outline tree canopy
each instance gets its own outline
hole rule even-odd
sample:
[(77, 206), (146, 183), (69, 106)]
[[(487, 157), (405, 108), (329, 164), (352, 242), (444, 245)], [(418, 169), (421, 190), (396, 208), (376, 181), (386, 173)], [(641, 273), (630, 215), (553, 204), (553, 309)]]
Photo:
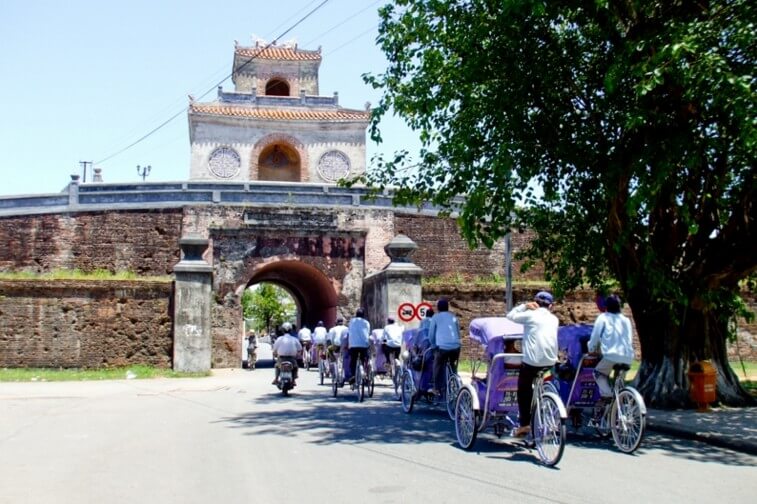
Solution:
[(274, 332), (276, 328), (286, 321), (290, 322), (296, 319), (296, 307), (288, 292), (274, 284), (265, 282), (260, 284), (256, 288), (246, 289), (242, 296), (241, 302), (245, 319), (252, 320), (252, 325), (255, 330), (269, 333)]
[(752, 233), (755, 220), (755, 162), (757, 142), (755, 83), (757, 7), (750, 0), (702, 1), (398, 0), (382, 8), (378, 41), (390, 64), (384, 73), (363, 78), (384, 93), (372, 116), (372, 139), (381, 142), (381, 118), (395, 112), (419, 133), (422, 145), (419, 153), (399, 152), (390, 159), (379, 157), (362, 180), (375, 187), (395, 186), (397, 203), (431, 203), (458, 212), (461, 231), (472, 246), (492, 243), (510, 231), (528, 228), (537, 233), (526, 254), (544, 262), (548, 277), (560, 293), (587, 284), (599, 286), (610, 277), (618, 281), (632, 308), (644, 353), (639, 387), (654, 404), (684, 404), (687, 386), (685, 371), (693, 359), (711, 358), (718, 362), (720, 400), (738, 402), (744, 395), (724, 361), (729, 320), (743, 307), (740, 288), (757, 270), (757, 241)]

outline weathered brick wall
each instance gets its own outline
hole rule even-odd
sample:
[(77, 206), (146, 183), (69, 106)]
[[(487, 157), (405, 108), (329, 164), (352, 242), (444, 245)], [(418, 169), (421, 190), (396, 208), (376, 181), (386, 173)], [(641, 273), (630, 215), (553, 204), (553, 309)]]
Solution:
[(80, 269), (86, 271), (101, 269), (113, 271), (130, 271), (146, 275), (168, 275), (178, 261), (180, 252), (178, 242), (181, 235), (182, 209), (155, 210), (106, 212), (88, 212), (73, 214), (50, 214), (0, 218), (0, 271), (25, 271), (44, 272), (57, 269)]
[[(471, 277), (480, 277), (495, 273), (504, 276), (505, 250), (504, 240), (498, 240), (490, 250), (482, 246), (472, 251), (460, 234), (457, 224), (454, 219), (418, 215), (396, 214), (394, 218), (394, 232), (405, 234), (417, 244), (418, 248), (411, 258), (413, 262), (422, 268), (426, 276), (433, 276), (459, 275)], [(525, 248), (531, 236), (529, 233), (512, 233), (511, 238), (513, 261), (511, 266), (514, 281), (535, 280), (543, 280), (543, 267), (537, 265), (524, 274), (519, 271), (523, 262), (514, 259), (517, 252)]]
[(168, 282), (126, 281), (59, 281), (15, 280), (0, 282), (0, 367), (38, 367), (93, 368), (145, 364), (161, 367), (171, 367), (173, 342), (172, 337), (172, 284)]
[[(505, 310), (504, 288), (429, 286), (423, 286), (423, 300), (435, 304), (440, 297), (447, 297), (450, 301), (450, 309), (459, 317), (463, 339), (463, 355), (467, 358), (478, 354), (480, 349), (472, 346), (467, 336), (470, 322), (473, 318), (489, 316), (504, 316)], [(555, 304), (553, 311), (563, 325), (585, 323), (592, 324), (599, 313), (594, 298), (594, 291), (577, 291)], [(734, 362), (740, 357), (747, 361), (757, 361), (757, 323), (741, 320), (738, 328), (739, 336), (737, 341), (728, 345), (729, 356)], [(536, 286), (527, 287), (513, 286), (513, 303), (518, 304), (531, 299), (540, 288)], [(636, 359), (640, 358), (641, 352), (638, 336), (634, 333), (634, 346), (636, 353)], [(757, 312), (757, 303), (753, 297), (749, 297), (748, 302), (752, 310)], [(623, 313), (633, 320), (631, 311), (626, 304)], [(548, 288), (545, 284), (542, 288)]]

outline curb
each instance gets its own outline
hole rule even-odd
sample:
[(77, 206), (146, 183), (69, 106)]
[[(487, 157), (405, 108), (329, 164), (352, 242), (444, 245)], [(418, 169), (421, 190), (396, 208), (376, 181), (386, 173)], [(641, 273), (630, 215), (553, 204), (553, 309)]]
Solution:
[(658, 423), (651, 423), (647, 422), (647, 429), (649, 430), (689, 440), (693, 440), (736, 451), (753, 455), (757, 455), (757, 444), (736, 439), (725, 437), (709, 432), (698, 432)]

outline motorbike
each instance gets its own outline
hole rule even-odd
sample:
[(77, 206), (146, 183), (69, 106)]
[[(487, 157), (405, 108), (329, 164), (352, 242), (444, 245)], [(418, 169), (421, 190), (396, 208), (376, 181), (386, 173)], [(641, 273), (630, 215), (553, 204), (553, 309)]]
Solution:
[(279, 379), (277, 386), (284, 396), (288, 395), (290, 390), (295, 386), (294, 377), (294, 366), (291, 362), (283, 361), (279, 363), (280, 374), (279, 375)]

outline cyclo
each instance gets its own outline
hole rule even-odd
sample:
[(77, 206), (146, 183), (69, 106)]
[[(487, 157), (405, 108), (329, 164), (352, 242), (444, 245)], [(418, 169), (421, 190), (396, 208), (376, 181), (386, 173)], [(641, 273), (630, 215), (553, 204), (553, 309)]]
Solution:
[(618, 449), (625, 453), (631, 453), (639, 447), (645, 431), (647, 410), (643, 398), (636, 389), (625, 384), (625, 374), (630, 367), (626, 365), (615, 365), (613, 371), (613, 395), (609, 402), (600, 401), (600, 393), (594, 377), (594, 368), (599, 360), (599, 355), (589, 354), (586, 347), (592, 331), (592, 325), (583, 325), (562, 326), (558, 330), (558, 346), (560, 350), (561, 362), (557, 367), (556, 379), (545, 386), (558, 393), (564, 401), (570, 421), (569, 425), (572, 431), (592, 430), (602, 437), (606, 437), (611, 434)]
[(337, 397), (338, 393), (338, 389), (344, 387), (346, 383), (349, 383), (351, 390), (355, 391), (359, 402), (363, 401), (367, 393), (368, 397), (372, 397), (374, 392), (375, 383), (371, 365), (370, 358), (358, 363), (355, 373), (355, 380), (350, 383), (350, 357), (346, 337), (344, 337), (340, 347), (339, 353), (334, 355), (334, 359), (330, 363), (330, 372), (332, 380), (332, 393), (333, 397)]
[(311, 348), (310, 355), (310, 362), (317, 364), (320, 385), (324, 385), (325, 378), (329, 376), (330, 368), (327, 356), (327, 348), (325, 343), (314, 343)]
[[(474, 362), (470, 384), (463, 385), (458, 394), (454, 412), (455, 428), (458, 444), (465, 449), (469, 449), (474, 445), (478, 432), (491, 427), (498, 438), (519, 427), (517, 393), (521, 354), (518, 350), (523, 336), (523, 326), (502, 317), (486, 317), (471, 320), (469, 336), (474, 342), (482, 346), (487, 363), (486, 376), (480, 377), (475, 374), (483, 364), (481, 357)], [(544, 384), (544, 371), (535, 378), (532, 407), (531, 433), (526, 445), (536, 448), (540, 461), (547, 466), (553, 466), (559, 462), (564, 450), (566, 434), (566, 410), (559, 396)]]
[(382, 350), (383, 329), (373, 329), (370, 335), (370, 345), (369, 352), (374, 384), (377, 377), (381, 380), (390, 379), (396, 397), (399, 397), (400, 369), (401, 363), (396, 359), (392, 362), (387, 362), (386, 358)]
[(432, 348), (421, 348), (416, 351), (414, 341), (419, 329), (409, 329), (403, 332), (403, 341), (406, 349), (403, 353), (400, 372), (400, 396), (402, 408), (405, 413), (411, 413), (416, 402), (423, 401), (430, 405), (445, 404), (450, 419), (454, 419), (455, 403), (458, 392), (462, 386), (462, 381), (448, 362), (445, 367), (445, 387), (439, 391), (442, 393), (438, 396), (427, 391), (433, 386), (433, 365), (434, 357)]

